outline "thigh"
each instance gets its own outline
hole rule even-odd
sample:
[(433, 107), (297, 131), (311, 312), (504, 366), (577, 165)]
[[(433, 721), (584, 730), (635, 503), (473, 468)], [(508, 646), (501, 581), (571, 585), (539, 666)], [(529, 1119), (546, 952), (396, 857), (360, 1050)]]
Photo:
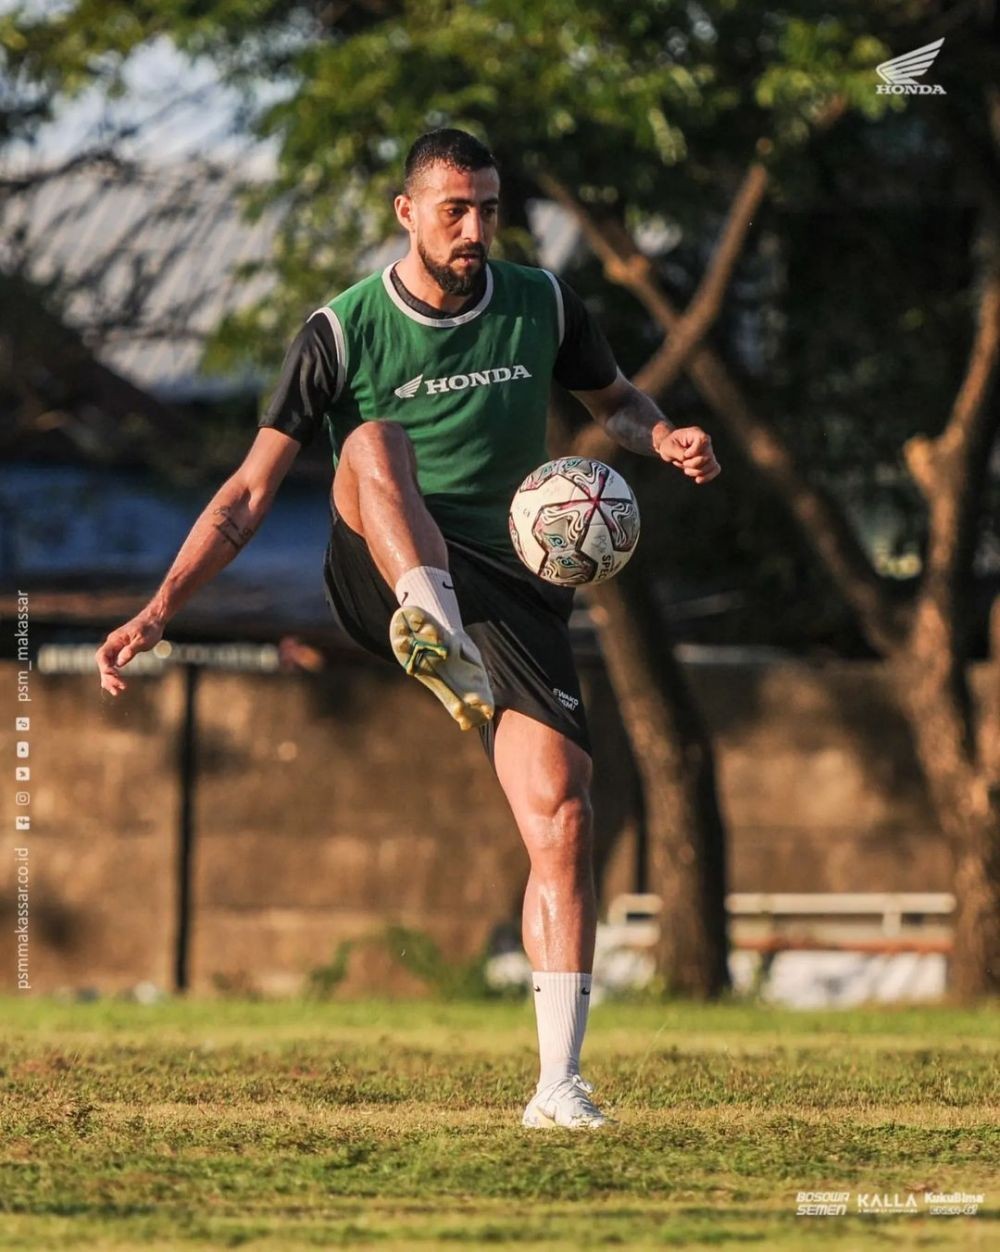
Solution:
[(401, 424), (389, 420), (380, 419), (362, 421), (347, 434), (340, 447), (331, 493), (332, 504), (340, 518), (357, 534), (365, 534), (359, 492), (361, 478), (369, 479), (375, 474), (416, 485), (417, 467), (412, 443)]

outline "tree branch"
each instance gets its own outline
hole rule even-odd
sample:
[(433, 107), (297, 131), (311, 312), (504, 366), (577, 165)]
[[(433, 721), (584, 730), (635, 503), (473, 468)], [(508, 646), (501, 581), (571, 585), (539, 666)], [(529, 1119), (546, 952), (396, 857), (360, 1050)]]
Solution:
[(920, 436), (910, 439), (904, 449), (907, 466), (925, 499), (929, 516), (929, 537), (923, 595), (951, 596), (971, 561), (989, 451), (1000, 429), (1000, 406), (988, 404), (1000, 360), (1000, 231), (993, 213), (986, 212), (978, 250), (981, 257), (976, 331), (964, 376), (944, 430), (935, 438)]
[(718, 316), (735, 267), (743, 252), (750, 227), (765, 195), (769, 180), (768, 172), (761, 162), (754, 161), (749, 167), (731, 205), (723, 230), (708, 267), (681, 320), (659, 350), (635, 376), (636, 385), (653, 395), (661, 395), (673, 384), (687, 363), (694, 349), (705, 337)]
[(120, 173), (128, 172), (134, 168), (134, 163), (124, 160), (111, 144), (103, 144), (75, 153), (57, 165), (26, 170), (22, 173), (0, 176), (0, 192), (10, 196), (17, 195), (78, 172), (82, 169), (98, 166)]
[[(766, 168), (755, 160), (749, 167), (731, 204), (719, 241), (691, 302), (660, 348), (633, 378), (635, 385), (654, 396), (661, 395), (678, 377), (697, 345), (705, 336), (718, 315), (735, 266), (741, 256), (752, 220), (765, 194), (769, 178)], [(606, 247), (600, 232), (586, 232), (588, 241), (601, 258), (610, 277), (623, 285), (633, 282), (642, 282), (648, 299), (656, 299), (649, 280), (652, 268), (645, 257), (640, 261), (633, 257), (623, 271), (618, 250)], [(538, 178), (539, 187), (571, 212), (575, 212), (575, 198), (556, 178), (544, 172)]]
[[(757, 414), (719, 356), (703, 343), (694, 346), (684, 367), (703, 398), (743, 450), (747, 457), (774, 487), (859, 620), (866, 635), (876, 649), (887, 654), (897, 649), (904, 635), (904, 623), (841, 509), (826, 492), (806, 480), (790, 449), (767, 422)], [(669, 336), (676, 333), (683, 319), (664, 289), (649, 258), (642, 254), (632, 237), (618, 221), (599, 221), (567, 187), (548, 176), (549, 193), (571, 212), (609, 279), (630, 291)]]
[[(756, 160), (748, 169), (730, 207), (717, 247), (688, 307), (673, 331), (665, 337), (662, 345), (632, 379), (636, 386), (656, 398), (663, 394), (680, 373), (695, 347), (702, 341), (717, 318), (734, 269), (742, 253), (753, 217), (765, 194), (768, 181), (767, 170)], [(617, 454), (617, 445), (600, 427), (590, 426), (580, 433), (578, 453), (610, 462)], [(541, 174), (538, 180), (540, 187), (552, 198), (572, 210), (572, 198), (562, 184), (549, 174)]]

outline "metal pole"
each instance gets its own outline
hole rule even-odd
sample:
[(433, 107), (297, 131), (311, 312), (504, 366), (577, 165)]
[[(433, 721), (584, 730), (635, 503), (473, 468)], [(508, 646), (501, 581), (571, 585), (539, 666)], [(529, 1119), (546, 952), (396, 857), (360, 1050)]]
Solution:
[(195, 665), (187, 664), (183, 666), (185, 695), (182, 728), (179, 749), (179, 768), (180, 798), (177, 847), (177, 932), (175, 970), (175, 990), (184, 993), (189, 987), (189, 957), (192, 920), (192, 883), (194, 836), (194, 797), (197, 760), (196, 725), (196, 700), (199, 670)]

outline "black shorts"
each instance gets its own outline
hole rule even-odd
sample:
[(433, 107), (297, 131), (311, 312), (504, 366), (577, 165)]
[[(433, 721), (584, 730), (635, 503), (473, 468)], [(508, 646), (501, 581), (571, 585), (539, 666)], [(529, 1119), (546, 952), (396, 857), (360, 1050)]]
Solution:
[[(568, 624), (573, 598), (573, 590), (554, 586), (478, 547), (446, 538), (450, 569), (465, 628), (482, 654), (499, 711), (509, 707), (561, 732), (590, 754), (590, 743), (578, 677), (571, 649)], [(399, 606), (393, 591), (378, 572), (363, 537), (356, 533), (333, 510), (330, 538), (323, 567), (328, 602), (348, 635), (364, 649), (399, 666), (389, 644), (390, 619)], [(494, 721), (479, 730), (488, 755), (493, 760)]]

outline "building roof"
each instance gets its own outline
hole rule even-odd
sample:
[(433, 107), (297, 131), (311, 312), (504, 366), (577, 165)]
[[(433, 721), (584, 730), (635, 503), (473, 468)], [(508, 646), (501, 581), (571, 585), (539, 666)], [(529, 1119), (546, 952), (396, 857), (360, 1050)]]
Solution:
[(268, 286), (265, 278), (238, 278), (240, 266), (268, 258), (275, 230), (274, 214), (250, 224), (241, 217), (238, 182), (230, 175), (196, 177), (170, 168), (124, 174), (116, 169), (89, 169), (46, 180), (8, 201), (2, 216), (5, 268), (19, 267), (36, 284), (54, 288), (63, 302), (64, 320), (93, 343), (100, 361), (137, 385), (162, 396), (181, 399), (207, 395), (220, 383), (202, 376), (199, 367), (205, 341), (227, 311), (258, 299)]
[[(241, 212), (244, 180), (232, 172), (187, 165), (134, 169), (111, 166), (68, 171), (7, 199), (0, 212), (0, 268), (22, 271), (31, 281), (59, 292), (65, 321), (84, 336), (102, 363), (145, 390), (176, 401), (207, 398), (227, 392), (259, 389), (261, 379), (206, 377), (199, 368), (205, 343), (224, 315), (260, 300), (271, 281), (265, 273), (247, 277), (240, 271), (270, 258), (280, 218), (276, 209), (250, 223)], [(579, 242), (576, 226), (563, 210), (545, 201), (528, 206), (543, 265), (561, 269)], [(390, 240), (372, 260), (372, 269), (402, 253), (402, 240)]]

